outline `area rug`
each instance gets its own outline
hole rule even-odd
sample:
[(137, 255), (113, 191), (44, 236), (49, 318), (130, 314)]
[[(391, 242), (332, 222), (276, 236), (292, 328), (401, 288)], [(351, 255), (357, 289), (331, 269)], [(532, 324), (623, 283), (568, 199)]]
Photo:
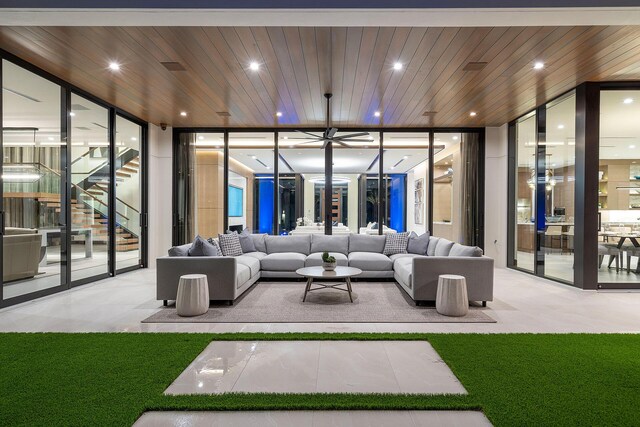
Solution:
[(487, 308), (471, 307), (467, 316), (461, 317), (450, 317), (441, 315), (432, 307), (416, 306), (410, 298), (393, 282), (353, 282), (353, 303), (350, 302), (347, 292), (328, 289), (309, 293), (306, 302), (302, 302), (305, 282), (259, 282), (231, 306), (211, 305), (207, 313), (193, 317), (181, 317), (177, 315), (175, 307), (166, 307), (141, 322), (144, 323), (306, 323), (310, 322), (339, 323), (496, 323), (486, 312)]

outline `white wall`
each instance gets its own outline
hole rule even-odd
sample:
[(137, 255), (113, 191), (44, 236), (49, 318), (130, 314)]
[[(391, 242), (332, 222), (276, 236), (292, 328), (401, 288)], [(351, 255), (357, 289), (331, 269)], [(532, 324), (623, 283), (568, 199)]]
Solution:
[(508, 124), (498, 127), (486, 127), (485, 175), (485, 213), (484, 217), (485, 233), (485, 254), (494, 259), (495, 267), (506, 267), (507, 249), (507, 230), (508, 164)]
[[(407, 173), (407, 224), (406, 231), (413, 231), (417, 234), (420, 235), (424, 233), (426, 229), (426, 223), (427, 219), (426, 210), (428, 202), (427, 197), (428, 196), (427, 191), (428, 182), (427, 171), (427, 161), (424, 161)], [(423, 224), (417, 224), (414, 222), (415, 218), (414, 212), (415, 204), (415, 195), (414, 191), (415, 187), (415, 182), (421, 178), (423, 179)]]
[(172, 240), (172, 131), (170, 127), (163, 131), (157, 126), (149, 124), (148, 140), (149, 158), (148, 172), (149, 180), (148, 196), (149, 207), (148, 246), (149, 250), (148, 259), (150, 268), (155, 268), (155, 261), (157, 257), (166, 255), (167, 251), (171, 246)]

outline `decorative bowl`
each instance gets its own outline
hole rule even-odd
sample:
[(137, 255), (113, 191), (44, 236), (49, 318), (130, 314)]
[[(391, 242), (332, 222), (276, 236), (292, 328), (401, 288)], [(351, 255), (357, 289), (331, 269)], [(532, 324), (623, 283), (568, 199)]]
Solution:
[(327, 262), (323, 262), (322, 266), (325, 271), (334, 271), (337, 265), (337, 262), (333, 262), (331, 263)]

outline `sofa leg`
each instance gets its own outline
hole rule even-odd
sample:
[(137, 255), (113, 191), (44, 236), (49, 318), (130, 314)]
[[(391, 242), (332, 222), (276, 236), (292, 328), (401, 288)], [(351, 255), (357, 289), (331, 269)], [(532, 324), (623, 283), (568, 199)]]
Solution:
[(233, 300), (229, 300), (228, 302), (227, 300), (227, 305), (229, 306), (233, 306), (234, 302)]
[(487, 301), (482, 301), (482, 307), (487, 307)]
[(167, 307), (168, 305), (168, 300), (163, 300), (163, 306)]

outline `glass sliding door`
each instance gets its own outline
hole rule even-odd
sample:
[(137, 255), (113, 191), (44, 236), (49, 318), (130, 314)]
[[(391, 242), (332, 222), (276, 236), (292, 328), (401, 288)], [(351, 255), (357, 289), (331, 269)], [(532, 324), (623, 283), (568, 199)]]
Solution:
[(109, 131), (109, 110), (78, 95), (72, 93), (71, 98), (71, 217), (71, 249), (72, 259), (71, 268), (72, 272), (71, 279), (75, 281), (109, 273), (109, 263), (110, 179), (111, 173)]
[(541, 241), (541, 248), (544, 258), (544, 276), (573, 283), (574, 275), (574, 257), (575, 179), (575, 116), (576, 108), (575, 91), (566, 96), (546, 105), (546, 141), (538, 143), (544, 146), (544, 156), (540, 160), (544, 162), (545, 216), (545, 223), (544, 234)]
[(143, 237), (141, 224), (142, 200), (142, 185), (141, 160), (142, 126), (120, 116), (116, 116), (115, 153), (116, 194), (115, 203), (116, 226), (115, 231), (115, 243), (116, 265), (117, 270), (141, 265), (141, 246)]
[(3, 203), (4, 219), (2, 241), (3, 268), (2, 273), (2, 300), (23, 299), (29, 294), (41, 293), (65, 285), (66, 279), (63, 274), (67, 260), (67, 251), (65, 235), (64, 170), (67, 146), (62, 137), (61, 87), (8, 61), (2, 60), (2, 123), (3, 129), (2, 160)]
[(514, 242), (514, 261), (516, 267), (533, 273), (535, 269), (536, 243), (535, 214), (536, 198), (536, 149), (537, 145), (536, 122), (535, 112), (516, 120), (515, 129), (515, 142), (514, 147), (516, 151), (515, 195), (514, 199), (515, 207), (515, 230), (512, 230)]
[[(279, 204), (278, 208), (279, 216), (279, 234), (325, 234), (324, 224), (325, 153), (322, 142), (314, 142), (312, 138), (302, 133), (294, 132), (278, 132), (278, 142)], [(311, 132), (317, 134), (323, 134), (321, 132)]]
[(624, 287), (640, 281), (640, 124), (638, 120), (640, 116), (640, 90), (602, 90), (600, 94), (600, 130), (598, 188), (599, 235), (598, 242), (598, 283)]
[(228, 202), (227, 206), (228, 230), (240, 233), (246, 229), (253, 233), (259, 233), (274, 234), (274, 183), (274, 159), (275, 137), (273, 132), (229, 132), (229, 159), (227, 192)]
[[(411, 231), (421, 234), (429, 230), (429, 133), (384, 132), (383, 136), (384, 190), (383, 198), (384, 202), (384, 233)], [(437, 145), (438, 151), (443, 148)]]

